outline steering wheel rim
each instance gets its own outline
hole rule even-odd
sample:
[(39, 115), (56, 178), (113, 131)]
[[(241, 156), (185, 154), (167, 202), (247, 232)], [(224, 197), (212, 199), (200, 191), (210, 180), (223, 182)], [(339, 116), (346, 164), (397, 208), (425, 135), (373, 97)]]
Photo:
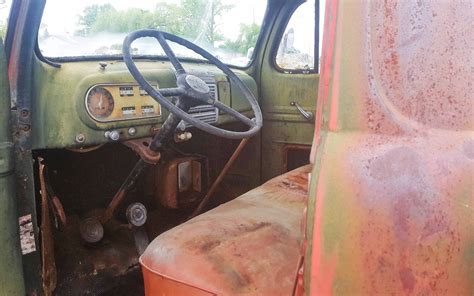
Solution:
[[(263, 124), (263, 118), (261, 110), (255, 97), (249, 89), (229, 67), (205, 50), (191, 42), (172, 34), (156, 30), (147, 29), (135, 31), (126, 36), (123, 43), (123, 58), (130, 72), (139, 85), (154, 99), (173, 114), (197, 128), (211, 134), (221, 137), (232, 139), (239, 139), (251, 137), (258, 133)], [(242, 92), (253, 110), (255, 117), (253, 121), (239, 112), (224, 104), (219, 101), (211, 99), (207, 85), (202, 85), (203, 81), (199, 78), (186, 72), (170, 47), (167, 40), (177, 43), (189, 49), (203, 57), (222, 71), (229, 78), (230, 82), (237, 86)], [(157, 39), (171, 63), (176, 70), (177, 82), (178, 87), (156, 90), (143, 76), (138, 69), (133, 60), (130, 50), (132, 42), (142, 37), (153, 37)], [(209, 104), (230, 115), (251, 128), (246, 131), (232, 131), (220, 128), (204, 122), (194, 117), (164, 97), (166, 96), (178, 96), (184, 99), (189, 106), (196, 105), (198, 101), (203, 104)]]

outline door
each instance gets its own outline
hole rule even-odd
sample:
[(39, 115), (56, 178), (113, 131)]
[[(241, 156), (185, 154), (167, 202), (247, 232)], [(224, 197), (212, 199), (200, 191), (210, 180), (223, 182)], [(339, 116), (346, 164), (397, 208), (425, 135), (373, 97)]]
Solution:
[(9, 85), (7, 74), (7, 65), (2, 37), (0, 35), (0, 242), (1, 246), (0, 259), (0, 294), (5, 295), (25, 295), (24, 288), (22, 264), (20, 249), (15, 191), (14, 160), (13, 154), (14, 150), (10, 120), (11, 104), (10, 100)]
[(314, 115), (319, 78), (318, 69), (319, 45), (319, 2), (314, 0), (305, 2), (297, 1), (286, 1), (281, 10), (268, 42), (263, 61), (261, 73), (261, 105), (264, 116), (264, 125), (262, 131), (262, 177), (264, 181), (300, 166), (308, 163), (311, 144), (314, 128)]

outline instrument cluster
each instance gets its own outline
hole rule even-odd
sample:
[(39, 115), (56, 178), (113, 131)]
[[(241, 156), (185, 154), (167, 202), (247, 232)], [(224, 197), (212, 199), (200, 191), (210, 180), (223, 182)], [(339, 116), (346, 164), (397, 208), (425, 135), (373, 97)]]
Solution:
[[(157, 117), (161, 116), (161, 106), (144, 90), (137, 84), (96, 84), (87, 91), (85, 99), (85, 105), (87, 112), (92, 119), (98, 122), (110, 122), (126, 120), (140, 119)], [(158, 90), (158, 85), (153, 86)]]

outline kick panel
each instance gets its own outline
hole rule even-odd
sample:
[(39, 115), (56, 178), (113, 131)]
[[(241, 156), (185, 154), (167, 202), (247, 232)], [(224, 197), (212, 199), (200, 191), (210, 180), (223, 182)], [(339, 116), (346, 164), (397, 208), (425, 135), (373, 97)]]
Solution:
[[(85, 105), (88, 115), (94, 120), (100, 122), (108, 122), (159, 117), (161, 114), (161, 105), (157, 102), (144, 90), (137, 84), (98, 84), (91, 87), (87, 92), (85, 98)], [(158, 90), (158, 83), (153, 86)]]

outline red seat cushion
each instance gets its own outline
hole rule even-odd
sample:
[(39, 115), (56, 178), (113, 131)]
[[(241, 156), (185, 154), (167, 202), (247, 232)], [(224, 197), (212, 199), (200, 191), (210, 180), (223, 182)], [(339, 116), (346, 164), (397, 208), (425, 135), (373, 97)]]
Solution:
[(206, 295), (205, 291), (221, 295), (243, 294), (248, 295), (288, 295), (292, 293), (297, 271), (302, 239), (302, 220), (307, 198), (308, 176), (310, 169), (308, 165), (275, 178), (237, 198), (174, 228), (157, 237), (148, 247), (140, 259), (144, 275), (146, 295)]

